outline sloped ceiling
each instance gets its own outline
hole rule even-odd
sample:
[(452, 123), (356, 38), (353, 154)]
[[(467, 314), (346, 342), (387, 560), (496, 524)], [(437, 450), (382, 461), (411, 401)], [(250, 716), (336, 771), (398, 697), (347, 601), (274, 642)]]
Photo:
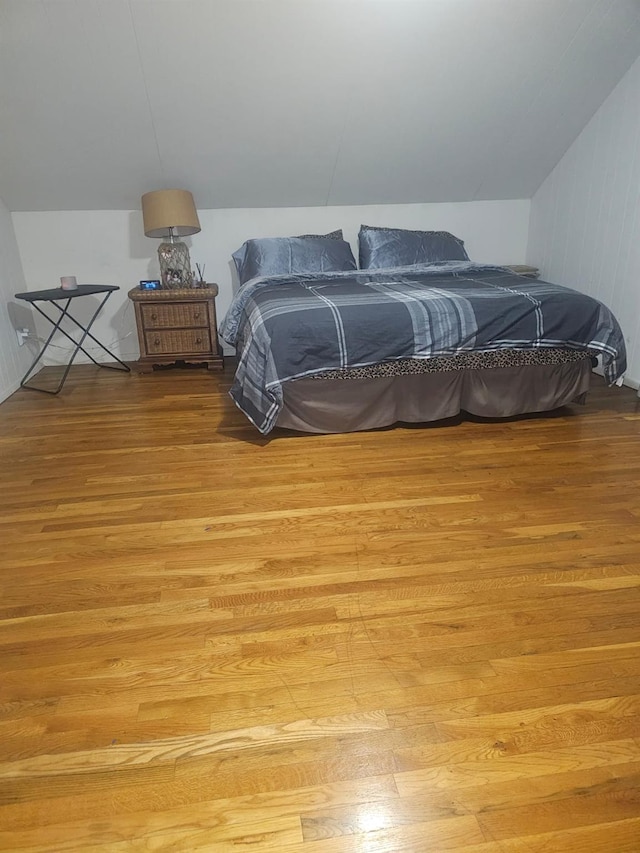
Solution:
[(199, 208), (306, 206), (529, 198), (640, 53), (640, 0), (0, 0), (0, 195), (10, 210), (136, 209), (145, 190), (176, 186), (192, 190)]

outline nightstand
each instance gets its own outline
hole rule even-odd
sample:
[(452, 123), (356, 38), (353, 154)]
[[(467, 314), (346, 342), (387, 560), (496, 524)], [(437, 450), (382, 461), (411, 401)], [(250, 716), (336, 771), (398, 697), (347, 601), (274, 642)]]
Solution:
[(140, 358), (135, 367), (142, 373), (152, 372), (154, 365), (166, 365), (178, 362), (195, 363), (206, 363), (208, 369), (223, 370), (222, 350), (218, 341), (215, 302), (219, 287), (215, 284), (210, 284), (205, 287), (148, 291), (135, 288), (127, 294), (134, 304), (140, 351)]
[(525, 265), (505, 265), (507, 269), (509, 269), (513, 272), (517, 274), (525, 276), (525, 277), (538, 278), (540, 273), (538, 268), (533, 266)]

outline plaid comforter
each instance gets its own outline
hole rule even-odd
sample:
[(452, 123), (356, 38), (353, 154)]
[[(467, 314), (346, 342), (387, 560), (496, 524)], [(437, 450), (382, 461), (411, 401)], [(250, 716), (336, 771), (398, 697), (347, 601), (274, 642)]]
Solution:
[(461, 262), (451, 262), (436, 266), (418, 266), (384, 270), (257, 278), (241, 287), (219, 329), (223, 339), (237, 348), (239, 364), (230, 394), (238, 406), (263, 434), (273, 429), (282, 406), (282, 383), (331, 370), (356, 367), (403, 358), (426, 358), (478, 351), (559, 347), (599, 351), (607, 382), (614, 383), (626, 370), (624, 338), (614, 315), (597, 300), (565, 287), (519, 276), (504, 268)]

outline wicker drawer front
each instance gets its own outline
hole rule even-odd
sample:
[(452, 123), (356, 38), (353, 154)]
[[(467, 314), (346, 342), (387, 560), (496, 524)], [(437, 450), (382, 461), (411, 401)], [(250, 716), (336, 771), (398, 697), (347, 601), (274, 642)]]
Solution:
[(141, 310), (145, 329), (183, 327), (205, 327), (209, 325), (208, 307), (206, 302), (193, 302), (189, 303), (177, 303), (165, 305), (157, 304), (142, 305)]
[(145, 336), (146, 347), (148, 355), (159, 354), (187, 354), (208, 353), (212, 352), (209, 329), (175, 329), (168, 331), (147, 332)]

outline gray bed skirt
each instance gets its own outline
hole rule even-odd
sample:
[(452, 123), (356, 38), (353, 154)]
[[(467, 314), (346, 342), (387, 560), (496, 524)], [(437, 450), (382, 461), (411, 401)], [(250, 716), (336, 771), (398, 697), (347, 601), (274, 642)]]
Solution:
[(284, 406), (276, 426), (307, 432), (324, 433), (338, 433), (379, 428), (399, 422), (416, 423), (435, 421), (452, 417), (463, 411), (477, 416), (493, 418), (553, 410), (568, 403), (581, 401), (589, 388), (592, 369), (591, 359), (587, 357), (570, 363), (525, 365), (355, 379), (305, 379), (284, 383)]

